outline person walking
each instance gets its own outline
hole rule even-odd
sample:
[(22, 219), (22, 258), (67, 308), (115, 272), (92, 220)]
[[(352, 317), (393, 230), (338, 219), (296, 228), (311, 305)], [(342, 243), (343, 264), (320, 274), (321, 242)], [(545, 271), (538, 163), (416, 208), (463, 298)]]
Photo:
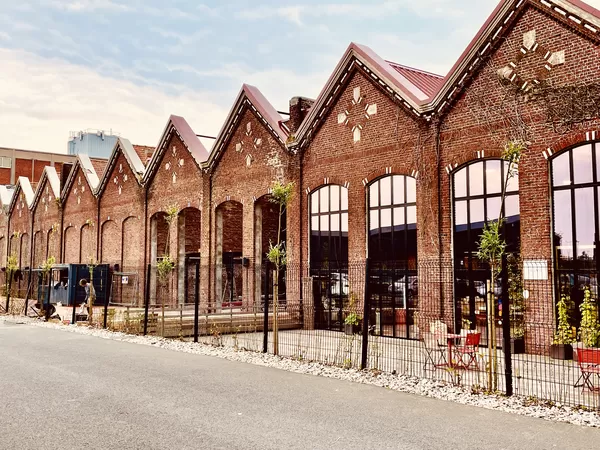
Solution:
[(96, 296), (95, 290), (92, 284), (90, 283), (85, 279), (81, 279), (79, 285), (80, 283), (80, 286), (84, 287), (85, 293), (86, 294), (84, 302), (88, 305), (88, 309), (92, 307), (95, 300)]

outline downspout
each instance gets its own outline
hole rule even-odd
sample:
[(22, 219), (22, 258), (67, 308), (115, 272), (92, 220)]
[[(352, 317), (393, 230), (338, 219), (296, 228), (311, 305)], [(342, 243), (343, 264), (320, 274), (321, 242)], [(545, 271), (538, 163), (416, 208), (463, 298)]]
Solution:
[(438, 222), (437, 226), (438, 230), (438, 247), (439, 257), (438, 257), (440, 281), (439, 289), (440, 303), (440, 316), (444, 317), (445, 313), (444, 294), (443, 284), (441, 280), (443, 268), (443, 249), (442, 226), (442, 206), (441, 202), (442, 198), (442, 192), (441, 179), (442, 175), (441, 160), (441, 131), (442, 117), (436, 122), (436, 131), (435, 140), (436, 156), (437, 184), (438, 212)]
[(97, 222), (96, 220), (97, 226), (97, 239), (96, 246), (97, 244), (96, 253), (96, 261), (99, 262), (100, 248), (101, 225), (100, 220), (100, 206), (101, 198), (97, 196)]
[(209, 176), (208, 208), (208, 235), (209, 239), (208, 244), (208, 288), (206, 292), (208, 293), (207, 306), (210, 305), (211, 301), (212, 300), (216, 302), (216, 299), (210, 299), (213, 292), (212, 277), (213, 270), (212, 249), (212, 239), (214, 231), (212, 227), (212, 204), (213, 206), (212, 197), (212, 186), (213, 182), (212, 171), (210, 171)]
[(58, 212), (60, 216), (60, 228), (59, 247), (59, 251), (60, 253), (58, 257), (60, 263), (63, 263), (64, 255), (63, 243), (64, 235), (64, 211), (63, 204), (62, 191), (61, 193), (60, 202), (58, 206), (59, 211)]
[[(147, 258), (148, 260), (148, 191), (147, 186), (143, 185), (144, 193), (144, 251), (142, 272), (146, 278), (148, 276), (148, 272), (147, 267), (148, 263)], [(144, 304), (146, 304), (146, 299), (148, 298), (149, 292), (148, 290), (149, 286), (148, 280), (144, 279)]]
[(304, 301), (303, 300), (303, 287), (302, 276), (303, 254), (303, 246), (304, 242), (303, 227), (304, 218), (303, 213), (303, 169), (303, 164), (301, 151), (298, 151), (299, 177), (299, 182), (298, 186), (299, 192), (299, 210), (298, 212), (300, 221), (299, 222), (299, 278), (300, 286), (299, 290), (300, 294), (300, 300)]

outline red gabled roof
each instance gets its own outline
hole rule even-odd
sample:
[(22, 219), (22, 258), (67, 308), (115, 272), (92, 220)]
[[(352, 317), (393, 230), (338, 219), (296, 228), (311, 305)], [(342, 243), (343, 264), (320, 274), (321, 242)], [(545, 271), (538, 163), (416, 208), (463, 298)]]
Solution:
[(108, 161), (107, 159), (91, 158), (90, 159), (90, 160), (98, 178), (101, 179), (104, 173), (104, 171), (107, 165)]
[(135, 151), (144, 165), (146, 165), (149, 161), (155, 149), (155, 147), (151, 146), (137, 145), (133, 145), (133, 147)]
[(430, 97), (439, 91), (441, 84), (444, 80), (443, 76), (435, 74), (418, 69), (406, 66), (391, 61), (387, 61), (393, 69), (394, 69), (419, 89)]

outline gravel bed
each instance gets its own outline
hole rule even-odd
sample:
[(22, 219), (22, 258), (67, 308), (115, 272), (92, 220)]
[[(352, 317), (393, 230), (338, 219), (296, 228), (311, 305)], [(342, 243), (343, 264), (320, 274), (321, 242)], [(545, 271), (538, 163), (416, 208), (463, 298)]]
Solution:
[(176, 351), (216, 357), (304, 374), (319, 376), (372, 385), (406, 393), (455, 402), (461, 404), (474, 406), (553, 421), (565, 422), (577, 425), (600, 428), (600, 413), (517, 396), (509, 397), (473, 392), (465, 387), (455, 386), (442, 382), (381, 372), (349, 370), (307, 361), (300, 361), (267, 354), (236, 350), (232, 348), (211, 346), (206, 344), (188, 342), (151, 336), (138, 336), (82, 326), (74, 326), (43, 322), (36, 320), (22, 317), (0, 316), (0, 321), (26, 324), (136, 344), (148, 345)]

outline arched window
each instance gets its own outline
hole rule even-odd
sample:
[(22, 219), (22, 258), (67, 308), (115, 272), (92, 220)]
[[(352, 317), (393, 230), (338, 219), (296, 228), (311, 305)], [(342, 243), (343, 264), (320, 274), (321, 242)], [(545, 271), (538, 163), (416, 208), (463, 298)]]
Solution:
[(369, 210), (368, 221), (368, 255), (371, 260), (377, 286), (371, 292), (371, 308), (383, 312), (383, 320), (379, 321), (379, 334), (385, 336), (410, 338), (413, 334), (413, 315), (418, 306), (417, 247), (416, 180), (410, 176), (390, 175), (379, 179), (370, 184), (368, 188), (368, 206)]
[(310, 247), (310, 255), (311, 267), (317, 267), (326, 264), (330, 267), (345, 267), (348, 262), (348, 191), (346, 187), (335, 185), (327, 185), (312, 193), (310, 197), (311, 234)]
[(314, 280), (313, 293), (315, 300), (315, 327), (322, 329), (343, 330), (344, 310), (347, 306), (348, 296), (351, 290), (348, 269), (348, 189), (338, 185), (327, 185), (310, 194), (310, 270)]
[(596, 295), (598, 294), (597, 282), (598, 256), (600, 177), (600, 147), (597, 142), (579, 146), (564, 152), (553, 158), (551, 165), (551, 176), (553, 204), (553, 236), (554, 254), (557, 272), (557, 287), (560, 293), (569, 292), (573, 301), (573, 310), (571, 316), (578, 324), (579, 310), (578, 306), (582, 299), (581, 286), (590, 286)]
[(397, 175), (382, 178), (372, 183), (369, 187), (369, 257), (372, 261), (382, 262), (409, 262), (415, 267), (417, 252), (416, 242), (417, 238), (416, 233), (417, 228), (416, 213), (416, 182), (414, 178)]
[[(485, 328), (487, 318), (486, 303), (486, 296), (490, 274), (489, 268), (479, 260), (477, 256), (479, 241), (485, 223), (499, 218), (502, 202), (502, 194), (508, 166), (507, 162), (500, 160), (484, 160), (467, 165), (453, 174), (453, 197), (454, 231), (453, 239), (456, 287), (457, 326), (461, 326), (461, 319), (471, 322), (471, 328)], [(503, 216), (506, 220), (503, 230), (508, 252), (519, 253), (520, 247), (520, 222), (519, 185), (518, 176), (510, 179), (506, 188)], [(495, 292), (500, 288), (496, 285)]]

